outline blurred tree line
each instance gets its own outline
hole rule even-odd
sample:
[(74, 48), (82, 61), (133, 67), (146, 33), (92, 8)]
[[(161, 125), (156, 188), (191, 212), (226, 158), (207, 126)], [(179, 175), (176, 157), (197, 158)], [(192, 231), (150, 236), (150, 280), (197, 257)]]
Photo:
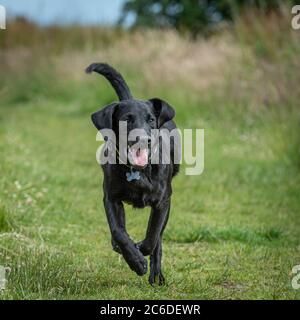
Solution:
[(207, 33), (222, 21), (233, 21), (234, 16), (248, 9), (258, 9), (266, 13), (272, 11), (276, 11), (280, 12), (281, 7), (296, 4), (297, 0), (127, 0), (124, 4), (120, 23), (122, 23), (127, 19), (128, 15), (134, 15), (134, 20), (133, 27), (139, 26), (154, 27), (173, 27), (180, 31), (189, 31), (194, 37), (201, 33)]

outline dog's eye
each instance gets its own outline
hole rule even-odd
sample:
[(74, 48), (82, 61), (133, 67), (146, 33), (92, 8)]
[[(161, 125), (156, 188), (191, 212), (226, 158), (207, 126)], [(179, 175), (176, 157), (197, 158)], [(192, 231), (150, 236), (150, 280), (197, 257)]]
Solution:
[(148, 122), (151, 123), (152, 123), (156, 120), (153, 118), (149, 118)]

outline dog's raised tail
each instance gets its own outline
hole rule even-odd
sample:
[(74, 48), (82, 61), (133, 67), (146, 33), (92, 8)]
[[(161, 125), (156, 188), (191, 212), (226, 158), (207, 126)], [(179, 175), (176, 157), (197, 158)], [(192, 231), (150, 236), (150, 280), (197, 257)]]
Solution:
[(98, 73), (104, 76), (111, 84), (115, 90), (118, 96), (120, 101), (123, 100), (129, 100), (133, 98), (129, 88), (121, 74), (112, 67), (109, 65), (105, 63), (93, 63), (85, 69), (86, 73), (92, 73), (93, 71)]

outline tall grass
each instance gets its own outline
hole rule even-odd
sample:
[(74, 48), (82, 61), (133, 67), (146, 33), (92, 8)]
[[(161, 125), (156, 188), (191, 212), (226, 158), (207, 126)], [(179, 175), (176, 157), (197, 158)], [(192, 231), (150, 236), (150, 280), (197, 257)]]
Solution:
[(299, 58), (300, 50), (300, 33), (291, 28), (291, 14), (288, 8), (283, 6), (280, 12), (272, 12), (267, 14), (263, 14), (258, 11), (251, 11), (237, 18), (235, 29), (235, 33), (240, 44), (243, 54), (242, 67), (239, 73), (235, 75), (236, 79), (229, 84), (232, 99), (236, 102), (246, 104), (263, 119), (267, 113), (281, 122), (277, 132), (270, 132), (273, 136), (278, 134), (280, 130), (283, 137), (279, 137), (278, 146), (285, 148), (284, 152), (285, 156), (284, 159), (300, 168), (300, 137), (298, 133), (300, 124), (300, 110), (299, 106), (300, 92), (298, 89), (300, 81), (300, 62)]

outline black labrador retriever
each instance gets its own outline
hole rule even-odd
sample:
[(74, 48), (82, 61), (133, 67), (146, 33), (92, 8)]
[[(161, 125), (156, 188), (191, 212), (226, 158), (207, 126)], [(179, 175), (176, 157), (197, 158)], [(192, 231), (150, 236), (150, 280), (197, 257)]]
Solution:
[[(179, 172), (179, 164), (174, 164), (174, 138), (171, 142), (170, 153), (171, 160), (169, 164), (158, 163), (154, 164), (149, 163), (149, 152), (142, 149), (136, 150), (129, 149), (132, 145), (128, 142), (128, 153), (131, 153), (132, 161), (130, 165), (119, 162), (115, 164), (102, 164), (104, 175), (103, 187), (104, 191), (104, 205), (112, 237), (112, 245), (114, 250), (122, 255), (131, 269), (141, 276), (147, 272), (147, 261), (144, 256), (150, 255), (150, 269), (149, 284), (154, 284), (157, 280), (160, 285), (164, 284), (164, 277), (161, 270), (162, 248), (162, 235), (169, 217), (172, 190), (171, 185), (172, 178)], [(107, 64), (101, 63), (93, 63), (86, 69), (86, 73), (96, 72), (102, 75), (111, 83), (119, 98), (120, 102), (115, 102), (94, 113), (91, 117), (94, 124), (98, 130), (112, 129), (118, 137), (118, 121), (126, 121), (129, 131), (135, 129), (143, 129), (146, 134), (141, 140), (149, 140), (151, 129), (166, 129), (170, 131), (177, 128), (172, 119), (175, 115), (173, 108), (163, 100), (156, 98), (144, 101), (134, 99), (123, 77), (113, 68)], [(126, 230), (123, 202), (129, 203), (137, 208), (151, 207), (151, 212), (146, 233), (145, 239), (137, 244), (132, 241)], [(114, 148), (119, 148), (117, 143)]]

